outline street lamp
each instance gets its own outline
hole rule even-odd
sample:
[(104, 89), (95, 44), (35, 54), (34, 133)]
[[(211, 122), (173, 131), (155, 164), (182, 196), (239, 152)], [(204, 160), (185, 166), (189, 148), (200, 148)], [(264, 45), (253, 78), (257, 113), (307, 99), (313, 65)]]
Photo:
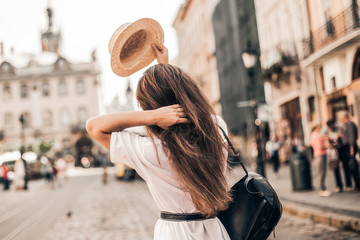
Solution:
[(242, 53), (242, 58), (244, 65), (246, 69), (249, 69), (254, 67), (256, 63), (257, 57), (256, 53), (252, 51), (249, 50)]
[(25, 151), (25, 121), (24, 114), (21, 114), (19, 118), (19, 122), (20, 122), (22, 128), (21, 130), (20, 137), (22, 141), (22, 145), (20, 151), (22, 155)]
[[(250, 95), (251, 100), (249, 102), (249, 106), (253, 107), (254, 119), (255, 136), (256, 142), (257, 151), (258, 153), (256, 161), (257, 168), (257, 172), (265, 177), (264, 160), (264, 155), (262, 139), (260, 128), (261, 122), (257, 115), (257, 105), (258, 107), (257, 101), (256, 101), (254, 92), (250, 92), (251, 96)], [(247, 50), (242, 53), (242, 59), (245, 67), (248, 71), (248, 75), (250, 79), (252, 84), (255, 84), (254, 73), (253, 71), (257, 61), (257, 55), (256, 51), (251, 50)], [(238, 102), (238, 106), (241, 105), (241, 102)]]

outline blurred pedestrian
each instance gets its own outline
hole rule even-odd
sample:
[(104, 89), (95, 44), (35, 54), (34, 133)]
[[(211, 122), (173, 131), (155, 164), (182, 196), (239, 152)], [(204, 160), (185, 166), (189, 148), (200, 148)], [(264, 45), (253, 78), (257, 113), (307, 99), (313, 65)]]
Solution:
[(355, 156), (358, 151), (357, 141), (358, 137), (358, 130), (356, 125), (351, 121), (347, 112), (343, 110), (340, 114), (340, 120), (344, 125), (344, 129), (342, 134), (343, 152), (343, 162), (345, 173), (346, 180), (347, 190), (352, 190), (352, 182), (351, 178), (353, 178), (355, 187), (356, 190), (360, 190), (360, 185), (359, 166)]
[(54, 169), (52, 165), (50, 160), (47, 160), (44, 165), (43, 163), (42, 169), (43, 174), (44, 172), (44, 176), (45, 184), (51, 188), (52, 190), (54, 187)]
[[(25, 186), (25, 184), (27, 177), (26, 165), (24, 164), (24, 160), (20, 157), (19, 159), (15, 161), (14, 171), (15, 175), (14, 181), (15, 189), (18, 190), (27, 190), (27, 183)], [(26, 189), (25, 187), (26, 185)]]
[(8, 175), (9, 169), (4, 163), (1, 163), (0, 166), (0, 183), (1, 181), (3, 183), (3, 187), (4, 191), (10, 190), (9, 189), (10, 183)]
[(100, 166), (102, 167), (103, 171), (102, 178), (102, 182), (104, 185), (107, 184), (107, 179), (108, 175), (107, 170), (107, 164), (106, 157), (104, 153), (100, 153), (99, 156)]
[(270, 160), (273, 165), (273, 170), (276, 175), (278, 175), (279, 167), (280, 169), (279, 151), (280, 147), (280, 143), (277, 136), (275, 135), (271, 135), (270, 139), (267, 141), (266, 146), (266, 150), (268, 157), (269, 155)]
[(324, 139), (320, 134), (320, 124), (318, 124), (313, 127), (312, 132), (310, 138), (311, 145), (313, 149), (314, 157), (314, 162), (316, 175), (315, 177), (319, 178), (319, 189), (320, 187), (319, 195), (323, 197), (327, 197), (331, 195), (331, 192), (326, 189), (326, 183), (325, 185), (327, 166), (326, 149)]
[(57, 173), (56, 176), (59, 188), (60, 187), (61, 187), (64, 181), (66, 169), (67, 169), (67, 164), (65, 159), (64, 158), (60, 158), (58, 159), (57, 159), (54, 165), (55, 169)]
[(336, 187), (335, 192), (339, 192), (343, 191), (343, 184), (341, 176), (340, 167), (339, 161), (340, 161), (339, 157), (338, 150), (340, 146), (338, 128), (337, 130), (335, 122), (336, 123), (334, 119), (329, 119), (331, 120), (328, 120), (325, 127), (323, 128), (321, 133), (325, 139), (325, 143), (327, 148), (326, 152), (329, 169), (333, 171), (335, 179)]
[[(221, 118), (216, 116), (215, 112), (202, 93), (194, 80), (179, 68), (168, 64), (167, 48), (153, 46), (153, 50), (160, 64), (151, 67), (145, 71), (139, 82), (136, 95), (141, 108), (145, 111), (129, 112), (121, 112), (103, 115), (88, 120), (86, 126), (90, 135), (110, 150), (112, 162), (121, 162), (135, 169), (140, 176), (146, 181), (154, 199), (161, 211), (161, 218), (157, 221), (154, 232), (154, 239), (159, 240), (172, 239), (191, 240), (189, 239), (228, 240), (229, 236), (221, 222), (216, 216), (218, 211), (226, 209), (231, 199), (225, 175), (227, 162), (227, 152), (219, 125), (227, 132), (226, 124)], [(124, 129), (136, 126), (146, 126), (151, 137), (143, 137)]]

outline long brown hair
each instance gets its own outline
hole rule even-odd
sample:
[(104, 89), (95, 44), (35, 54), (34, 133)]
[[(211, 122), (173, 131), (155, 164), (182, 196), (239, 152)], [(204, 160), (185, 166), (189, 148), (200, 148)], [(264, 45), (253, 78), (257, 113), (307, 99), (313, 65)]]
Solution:
[(228, 187), (226, 179), (223, 174), (225, 170), (225, 158), (223, 150), (224, 144), (217, 125), (214, 121), (215, 112), (204, 96), (195, 82), (179, 68), (168, 64), (159, 64), (149, 68), (139, 80), (136, 96), (141, 107), (145, 110), (150, 110), (165, 106), (176, 104), (180, 104), (184, 110), (190, 123), (173, 125), (168, 129), (163, 129), (157, 126), (148, 126), (147, 128), (150, 134), (160, 139), (164, 147), (166, 153), (170, 160), (171, 165), (185, 190), (189, 192), (193, 203), (198, 212), (206, 216), (214, 216), (217, 211), (226, 209), (231, 198), (228, 192)]

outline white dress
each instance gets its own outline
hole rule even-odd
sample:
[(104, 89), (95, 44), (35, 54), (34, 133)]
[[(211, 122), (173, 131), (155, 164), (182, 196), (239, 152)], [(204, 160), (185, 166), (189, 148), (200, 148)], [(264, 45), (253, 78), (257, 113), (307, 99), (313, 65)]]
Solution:
[[(111, 161), (124, 163), (136, 170), (137, 172), (146, 182), (154, 200), (160, 210), (173, 213), (192, 213), (196, 211), (189, 194), (183, 191), (179, 184), (177, 178), (171, 169), (169, 161), (164, 152), (161, 141), (157, 138), (143, 137), (129, 131), (124, 130), (120, 132), (113, 132), (111, 136), (110, 153)], [(226, 230), (218, 218), (195, 221), (172, 221), (159, 219), (155, 225), (154, 236), (154, 240), (230, 240)], [(217, 117), (219, 125), (226, 131), (226, 126), (224, 121), (219, 117)]]

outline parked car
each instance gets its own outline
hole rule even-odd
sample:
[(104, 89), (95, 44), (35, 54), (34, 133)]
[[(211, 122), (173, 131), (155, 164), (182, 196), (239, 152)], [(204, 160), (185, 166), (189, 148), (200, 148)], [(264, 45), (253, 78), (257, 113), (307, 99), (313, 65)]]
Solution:
[[(32, 152), (27, 152), (23, 154), (23, 157), (27, 164), (28, 175), (29, 179), (37, 179), (42, 177), (40, 170), (41, 170), (41, 165), (40, 161), (37, 160), (37, 156), (36, 153)], [(19, 151), (14, 151), (10, 152), (6, 152), (0, 155), (0, 162), (4, 163), (9, 169), (8, 176), (10, 181), (12, 181), (13, 180), (15, 175), (14, 170), (15, 163), (20, 157), (21, 156)]]

